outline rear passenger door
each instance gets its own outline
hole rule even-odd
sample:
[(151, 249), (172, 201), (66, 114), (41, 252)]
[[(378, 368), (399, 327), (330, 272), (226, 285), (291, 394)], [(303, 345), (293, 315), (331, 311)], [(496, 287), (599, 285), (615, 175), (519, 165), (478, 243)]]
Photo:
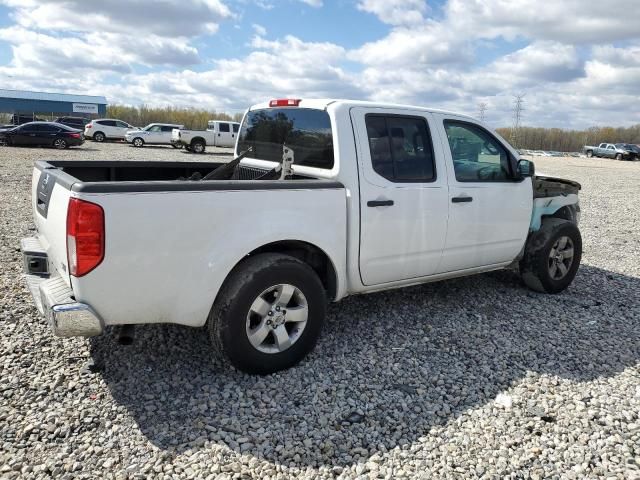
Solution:
[(449, 216), (446, 243), (439, 272), (443, 273), (510, 262), (516, 257), (525, 243), (530, 223), (533, 199), (531, 178), (516, 179), (516, 159), (499, 139), (481, 126), (462, 118), (437, 114), (440, 119), (438, 126), (445, 148), (447, 160), (449, 197)]
[(396, 109), (381, 109), (356, 107), (350, 111), (356, 137), (360, 186), (361, 224), (359, 265), (362, 282), (366, 285), (375, 285), (427, 276), (437, 272), (445, 241), (448, 209), (448, 195), (445, 171), (440, 144), (432, 141), (433, 121), (430, 113)]
[(218, 130), (216, 136), (216, 146), (225, 147), (231, 147), (235, 145), (235, 135), (232, 133), (230, 124), (226, 122), (220, 122), (218, 125)]

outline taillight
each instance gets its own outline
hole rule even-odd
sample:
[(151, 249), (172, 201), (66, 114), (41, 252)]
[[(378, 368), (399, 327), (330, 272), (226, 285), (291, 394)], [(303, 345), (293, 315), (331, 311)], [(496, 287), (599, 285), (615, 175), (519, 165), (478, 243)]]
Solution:
[(78, 277), (85, 275), (98, 266), (104, 258), (105, 238), (104, 211), (99, 205), (72, 197), (69, 201), (67, 216), (67, 250), (69, 270), (71, 275)]
[(79, 133), (68, 133), (68, 136), (71, 138), (80, 138), (81, 136), (81, 134)]
[(86, 125), (85, 128), (89, 129), (92, 128), (92, 123), (91, 125), (90, 123)]
[(269, 106), (272, 107), (280, 107), (293, 106), (297, 107), (301, 101), (301, 99), (275, 99), (270, 101)]

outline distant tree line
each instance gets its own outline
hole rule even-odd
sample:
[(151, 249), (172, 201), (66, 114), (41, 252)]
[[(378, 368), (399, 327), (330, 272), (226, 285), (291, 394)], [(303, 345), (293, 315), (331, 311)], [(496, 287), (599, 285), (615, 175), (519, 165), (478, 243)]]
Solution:
[[(534, 150), (556, 151), (567, 152), (581, 151), (584, 145), (592, 145), (604, 142), (611, 143), (625, 143), (640, 144), (640, 124), (629, 127), (594, 127), (584, 130), (568, 130), (553, 128), (519, 127), (517, 135), (517, 144), (513, 147)], [(497, 132), (507, 140), (513, 138), (511, 128), (498, 128)]]
[(168, 123), (184, 125), (188, 129), (206, 129), (208, 120), (216, 120), (241, 121), (243, 114), (241, 113), (229, 114), (212, 110), (189, 108), (163, 107), (152, 107), (144, 105), (138, 107), (121, 105), (116, 104), (107, 106), (107, 112), (106, 117), (122, 120), (134, 126), (143, 127), (150, 123)]

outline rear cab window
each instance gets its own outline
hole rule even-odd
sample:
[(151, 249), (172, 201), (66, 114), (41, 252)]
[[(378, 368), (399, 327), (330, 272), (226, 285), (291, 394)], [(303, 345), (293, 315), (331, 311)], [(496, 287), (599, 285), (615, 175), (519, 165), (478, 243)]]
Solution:
[(367, 114), (365, 120), (373, 170), (379, 175), (392, 182), (398, 183), (411, 182), (431, 182), (436, 179), (433, 147), (429, 130), (426, 120), (420, 117), (378, 114)]
[(283, 108), (268, 108), (250, 111), (246, 114), (241, 126), (238, 141), (238, 153), (243, 152), (252, 146), (253, 150), (251, 157), (256, 159), (277, 162), (282, 161), (283, 145), (291, 148), (294, 152), (294, 165), (299, 165), (327, 169), (332, 169), (334, 165), (333, 134), (329, 115), (325, 110), (291, 107)]

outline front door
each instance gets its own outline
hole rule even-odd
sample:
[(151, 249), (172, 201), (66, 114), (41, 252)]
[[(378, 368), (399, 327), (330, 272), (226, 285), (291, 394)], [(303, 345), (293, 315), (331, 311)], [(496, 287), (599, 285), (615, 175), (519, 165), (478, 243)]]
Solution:
[(366, 285), (375, 285), (427, 276), (436, 273), (441, 258), (446, 233), (448, 206), (446, 175), (441, 149), (432, 140), (432, 116), (425, 112), (397, 109), (357, 108), (350, 110), (357, 141), (358, 165), (360, 184), (361, 224), (359, 265), (362, 282)]
[(449, 218), (445, 249), (439, 271), (442, 273), (509, 262), (516, 258), (527, 238), (531, 215), (533, 199), (531, 178), (515, 180), (516, 161), (505, 146), (492, 134), (478, 125), (456, 117), (439, 115), (438, 127), (444, 139), (448, 170), (449, 196)]

